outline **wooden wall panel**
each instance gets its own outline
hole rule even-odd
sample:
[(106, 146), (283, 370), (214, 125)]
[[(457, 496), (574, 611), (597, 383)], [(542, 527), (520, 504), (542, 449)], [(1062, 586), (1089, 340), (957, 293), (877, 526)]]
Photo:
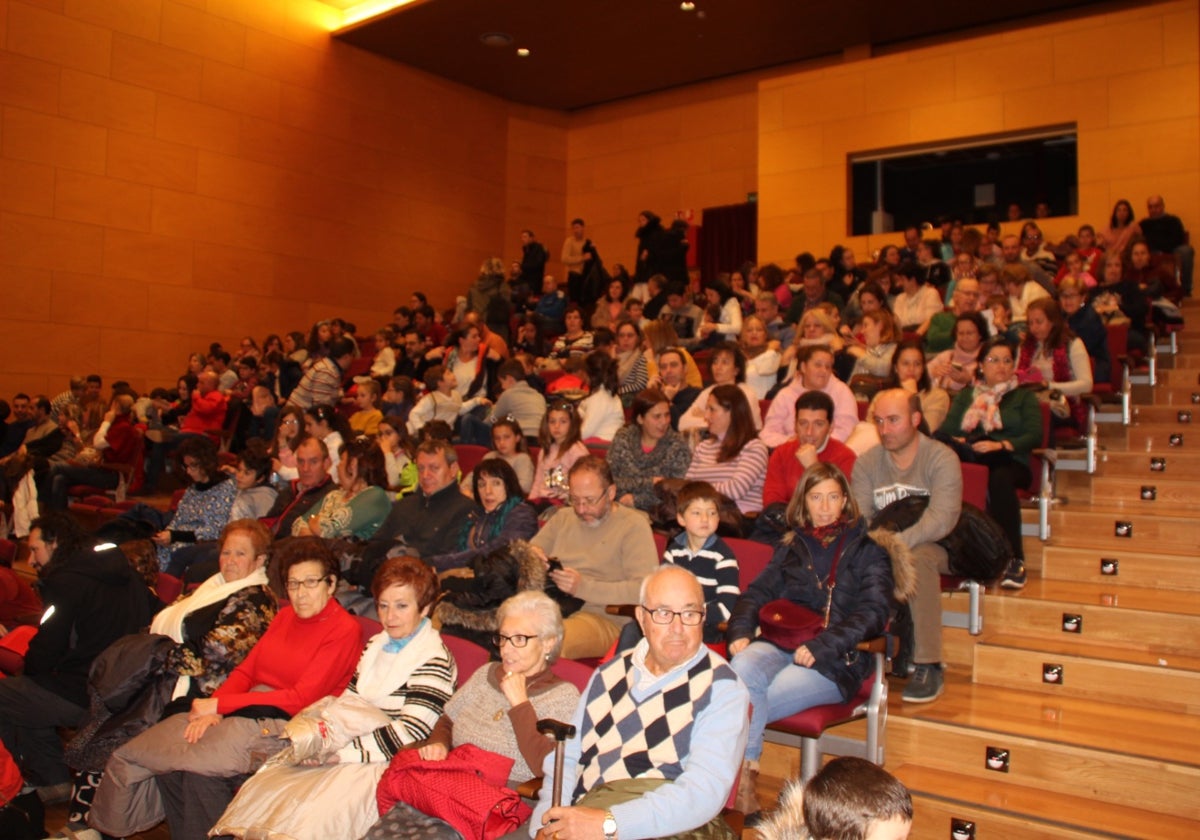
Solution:
[[(760, 84), (758, 150), (760, 178), (760, 260), (789, 261), (801, 249), (825, 254), (835, 242), (854, 248), (861, 262), (883, 244), (900, 241), (901, 235), (848, 236), (847, 198), (848, 156), (857, 152), (1074, 122), (1079, 128), (1079, 215), (1050, 218), (1041, 225), (1050, 239), (1058, 240), (1085, 222), (1104, 225), (1116, 199), (1128, 197), (1141, 217), (1149, 194), (1164, 193), (1168, 208), (1194, 230), (1200, 226), (1200, 94), (1197, 52), (1197, 5), (1196, 0), (1180, 0), (1085, 16), (776, 76)], [(814, 136), (798, 130), (810, 125), (826, 127), (818, 159)]]

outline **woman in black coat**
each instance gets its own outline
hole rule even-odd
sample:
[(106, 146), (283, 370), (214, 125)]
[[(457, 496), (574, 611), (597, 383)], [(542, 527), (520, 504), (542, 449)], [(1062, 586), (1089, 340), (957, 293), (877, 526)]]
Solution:
[[(871, 539), (844, 474), (833, 464), (817, 463), (806, 471), (787, 508), (785, 520), (790, 529), (767, 566), (739, 598), (728, 623), (727, 640), (733, 668), (747, 685), (753, 706), (742, 777), (754, 779), (763, 747), (763, 734), (766, 724), (814, 706), (848, 701), (874, 671), (874, 657), (857, 652), (857, 644), (880, 634), (887, 624), (896, 585), (889, 555)], [(755, 640), (762, 608), (778, 600), (800, 605), (825, 618), (825, 627), (801, 644), (791, 644), (769, 632)], [(749, 787), (737, 806), (749, 814), (758, 809)], [(905, 582), (912, 576), (908, 566), (900, 560), (896, 573)]]

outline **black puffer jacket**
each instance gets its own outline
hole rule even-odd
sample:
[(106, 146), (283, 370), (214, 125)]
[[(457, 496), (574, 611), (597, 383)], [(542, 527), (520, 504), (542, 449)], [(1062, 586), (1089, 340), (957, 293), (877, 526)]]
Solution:
[[(837, 684), (845, 700), (851, 698), (874, 669), (873, 658), (856, 651), (857, 644), (882, 633), (888, 621), (893, 601), (894, 582), (892, 564), (887, 553), (868, 536), (865, 521), (861, 520), (848, 531), (837, 568), (836, 583), (831, 605), (829, 626), (807, 644), (819, 673)], [(754, 639), (757, 632), (759, 609), (774, 599), (787, 598), (820, 614), (824, 612), (826, 597), (809, 565), (809, 547), (804, 537), (794, 531), (780, 544), (767, 567), (739, 597), (728, 624), (727, 639), (731, 643), (739, 639)]]

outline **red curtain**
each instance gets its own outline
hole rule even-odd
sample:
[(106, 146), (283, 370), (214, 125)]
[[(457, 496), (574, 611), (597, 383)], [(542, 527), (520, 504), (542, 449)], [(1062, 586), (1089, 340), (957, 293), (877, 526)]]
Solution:
[(702, 283), (714, 280), (719, 273), (732, 271), (748, 261), (757, 262), (757, 204), (748, 203), (702, 209), (702, 224), (698, 236), (699, 265)]

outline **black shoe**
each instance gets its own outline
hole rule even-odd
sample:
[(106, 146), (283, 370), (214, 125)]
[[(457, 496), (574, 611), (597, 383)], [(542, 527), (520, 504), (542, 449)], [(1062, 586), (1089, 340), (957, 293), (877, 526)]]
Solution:
[(944, 679), (942, 665), (937, 663), (918, 663), (912, 676), (902, 695), (902, 701), (916, 703), (927, 703), (935, 700), (944, 692)]
[(1001, 588), (1017, 590), (1023, 589), (1026, 584), (1027, 579), (1027, 575), (1023, 560), (1014, 557), (1010, 562), (1006, 571), (1000, 583)]

